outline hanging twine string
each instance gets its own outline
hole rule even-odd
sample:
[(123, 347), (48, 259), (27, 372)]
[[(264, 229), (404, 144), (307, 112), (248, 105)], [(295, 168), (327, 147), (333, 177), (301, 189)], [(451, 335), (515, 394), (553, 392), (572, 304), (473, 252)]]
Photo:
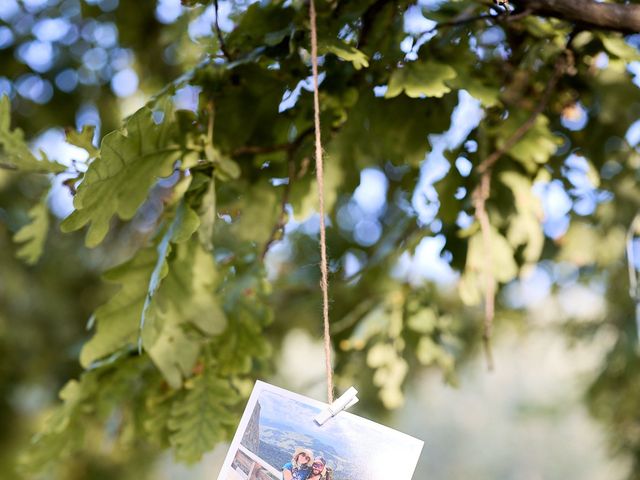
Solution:
[(309, 7), (311, 30), (311, 55), (314, 90), (314, 118), (315, 140), (315, 159), (319, 201), (320, 230), (321, 276), (320, 286), (322, 291), (323, 307), (324, 341), (325, 364), (326, 374), (328, 403), (332, 404), (334, 399), (333, 372), (331, 358), (331, 345), (329, 316), (328, 273), (324, 200), (324, 186), (323, 153), (321, 140), (319, 92), (318, 58), (316, 13), (314, 0), (310, 0)]

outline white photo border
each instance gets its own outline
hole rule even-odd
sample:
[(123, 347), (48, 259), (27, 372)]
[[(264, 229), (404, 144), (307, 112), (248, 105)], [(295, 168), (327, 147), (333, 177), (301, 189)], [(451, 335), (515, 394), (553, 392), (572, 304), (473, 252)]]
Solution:
[[(225, 480), (225, 475), (229, 473), (234, 459), (238, 451), (246, 429), (250, 421), (257, 402), (260, 396), (264, 392), (270, 392), (301, 403), (323, 410), (328, 407), (328, 404), (276, 386), (259, 380), (257, 380), (252, 391), (233, 439), (230, 445), (221, 470), (216, 480)], [(372, 429), (395, 436), (405, 437), (407, 441), (415, 442), (416, 448), (416, 465), (414, 465), (412, 474), (414, 474), (418, 459), (422, 451), (424, 445), (423, 441), (399, 431), (348, 412), (342, 411), (335, 417), (344, 416), (348, 416), (350, 420), (368, 429)], [(329, 422), (334, 421), (335, 418), (327, 420)]]

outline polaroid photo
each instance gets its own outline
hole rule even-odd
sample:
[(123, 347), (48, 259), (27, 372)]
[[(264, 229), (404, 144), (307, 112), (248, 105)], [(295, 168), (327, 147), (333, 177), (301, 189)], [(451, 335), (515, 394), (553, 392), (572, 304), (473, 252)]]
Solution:
[(314, 421), (315, 416), (327, 408), (326, 404), (259, 381), (255, 386), (217, 480), (411, 480), (423, 446), (422, 441), (358, 416), (345, 412), (341, 412), (321, 426)]

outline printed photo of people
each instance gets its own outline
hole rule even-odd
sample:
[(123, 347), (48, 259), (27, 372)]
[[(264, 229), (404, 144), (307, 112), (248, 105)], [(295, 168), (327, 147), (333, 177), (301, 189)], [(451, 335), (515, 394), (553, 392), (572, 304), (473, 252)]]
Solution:
[(332, 469), (327, 466), (327, 462), (322, 456), (314, 457), (313, 452), (309, 449), (298, 447), (294, 452), (291, 462), (286, 463), (282, 468), (282, 472), (283, 480), (333, 480)]
[(397, 480), (411, 480), (424, 442), (347, 412), (342, 412), (320, 427), (313, 419), (327, 406), (319, 402), (262, 382), (257, 382), (227, 456), (219, 480)]

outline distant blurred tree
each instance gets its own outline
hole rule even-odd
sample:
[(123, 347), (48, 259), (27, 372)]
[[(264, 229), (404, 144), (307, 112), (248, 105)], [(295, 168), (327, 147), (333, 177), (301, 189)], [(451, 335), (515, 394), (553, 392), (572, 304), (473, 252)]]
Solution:
[[(184, 6), (147, 2), (118, 6), (117, 0), (29, 1), (0, 5), (0, 92), (0, 155), (1, 241), (7, 246), (13, 232), (18, 256), (36, 267), (22, 267), (2, 248), (3, 288), (0, 292), (0, 356), (0, 388), (8, 401), (0, 412), (11, 427), (1, 432), (3, 443), (25, 435), (35, 384), (67, 382), (61, 390), (62, 404), (46, 420), (19, 464), (23, 473), (51, 470), (59, 478), (133, 478), (142, 476), (149, 464), (138, 460), (170, 445), (179, 460), (194, 461), (232, 432), (253, 379), (272, 372), (272, 353), (288, 330), (299, 325), (319, 334), (316, 205), (317, 190), (309, 161), (312, 156), (307, 4), (302, 1), (231, 2), (183, 1)], [(634, 304), (625, 282), (625, 244), (639, 232), (627, 231), (640, 207), (638, 133), (640, 94), (634, 76), (639, 64), (640, 5), (589, 0), (445, 1), (430, 6), (416, 1), (319, 1), (323, 138), (327, 154), (326, 193), (330, 215), (333, 338), (339, 386), (358, 383), (371, 409), (400, 407), (406, 380), (422, 367), (438, 367), (454, 383), (456, 366), (482, 343), (490, 363), (492, 319), (523, 308), (510, 302), (508, 291), (535, 268), (546, 269), (558, 290), (571, 281), (602, 285), (609, 291), (607, 317), (565, 325), (575, 335), (591, 338), (604, 328), (618, 339), (588, 395), (592, 411), (612, 427), (614, 445), (640, 463), (638, 355)], [(88, 159), (64, 164), (31, 152), (23, 137), (59, 125), (69, 125), (67, 141), (85, 151)], [(442, 242), (442, 257), (457, 280), (457, 291), (438, 288), (409, 266), (424, 245), (434, 239)], [(84, 250), (74, 235), (49, 234), (48, 189), (51, 182), (56, 196), (71, 192), (74, 210), (60, 225), (65, 233), (87, 228)], [(144, 104), (119, 127), (121, 110)], [(86, 342), (80, 326), (90, 314), (91, 337)], [(95, 277), (105, 268), (104, 280), (118, 287), (106, 288)], [(79, 373), (71, 361), (81, 342)], [(199, 97), (191, 106), (180, 102), (184, 94)], [(375, 179), (378, 191), (365, 188), (365, 178)], [(1, 461), (12, 462), (16, 452), (10, 449)]]

